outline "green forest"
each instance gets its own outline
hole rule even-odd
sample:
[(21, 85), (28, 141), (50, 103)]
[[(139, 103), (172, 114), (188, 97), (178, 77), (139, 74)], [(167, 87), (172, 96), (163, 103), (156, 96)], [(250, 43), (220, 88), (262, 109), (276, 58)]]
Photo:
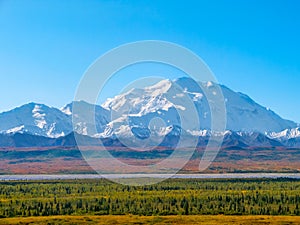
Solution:
[(130, 215), (153, 216), (176, 215), (218, 215), (222, 214), (227, 215), (300, 215), (300, 181), (289, 179), (208, 179), (169, 179), (157, 184), (146, 186), (127, 186), (115, 183), (104, 179), (87, 180), (67, 180), (63, 181), (59, 180), (39, 181), (0, 181), (0, 217), (4, 218), (9, 217), (18, 217), (64, 215)]

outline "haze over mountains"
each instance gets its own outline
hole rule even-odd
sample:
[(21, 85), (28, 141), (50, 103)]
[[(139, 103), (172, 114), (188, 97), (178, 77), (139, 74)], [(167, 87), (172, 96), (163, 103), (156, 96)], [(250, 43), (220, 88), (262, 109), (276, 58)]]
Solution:
[[(166, 137), (175, 137), (180, 135), (189, 136), (199, 136), (199, 145), (204, 145), (210, 135), (216, 135), (210, 130), (211, 118), (211, 110), (204, 93), (215, 93), (217, 85), (211, 82), (203, 83), (198, 83), (189, 78), (180, 78), (172, 81), (163, 80), (154, 85), (140, 89), (134, 89), (106, 100), (101, 106), (95, 106), (83, 101), (70, 103), (61, 109), (50, 107), (43, 104), (30, 103), (0, 114), (0, 146), (24, 146), (53, 145), (75, 144), (72, 135), (73, 130), (78, 134), (98, 138), (115, 140), (121, 138), (128, 139), (145, 140), (151, 138), (161, 141), (168, 145)], [(233, 91), (226, 86), (220, 85), (225, 101), (227, 117), (226, 132), (222, 133), (224, 137), (224, 145), (241, 147), (250, 146), (277, 146), (300, 147), (300, 128), (295, 122), (283, 119), (274, 112), (258, 104), (245, 94)], [(179, 112), (183, 111), (189, 115), (189, 109), (186, 105), (187, 96), (194, 105), (200, 121), (200, 126), (196, 127), (193, 118), (181, 118)], [(86, 116), (95, 109), (95, 119), (96, 131), (93, 127), (93, 123)], [(187, 131), (180, 126), (182, 122), (189, 123)], [(74, 103), (77, 111), (73, 113)], [(75, 125), (73, 129), (72, 118), (73, 117)], [(112, 145), (117, 142), (108, 142)]]

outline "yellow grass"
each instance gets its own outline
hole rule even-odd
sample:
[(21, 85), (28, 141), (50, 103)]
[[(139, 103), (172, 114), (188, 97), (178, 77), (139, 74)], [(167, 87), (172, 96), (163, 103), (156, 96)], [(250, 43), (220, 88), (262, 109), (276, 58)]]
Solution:
[(98, 224), (112, 225), (125, 224), (132, 225), (155, 224), (159, 225), (172, 224), (178, 224), (190, 225), (205, 224), (210, 225), (221, 224), (225, 224), (232, 225), (230, 224), (249, 225), (253, 225), (257, 224), (261, 225), (268, 224), (279, 224), (283, 225), (300, 224), (300, 216), (225, 216), (221, 215), (215, 216), (157, 216), (132, 216), (127, 216), (62, 216), (40, 217), (14, 218), (10, 218), (0, 219), (0, 225), (7, 225), (14, 224), (23, 225), (28, 224), (33, 225), (52, 224), (50, 225), (62, 224), (66, 225), (73, 224), (91, 225)]

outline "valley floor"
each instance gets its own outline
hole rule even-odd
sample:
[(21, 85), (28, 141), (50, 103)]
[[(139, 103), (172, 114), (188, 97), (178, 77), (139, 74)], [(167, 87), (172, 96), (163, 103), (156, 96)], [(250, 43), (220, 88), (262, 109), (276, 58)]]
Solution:
[[(60, 148), (22, 148), (0, 149), (0, 174), (79, 174), (96, 173), (83, 158), (81, 153), (78, 149), (58, 147)], [(272, 149), (221, 149), (216, 158), (208, 168), (202, 173), (300, 173), (300, 149), (286, 149), (282, 148)], [(111, 148), (110, 152), (115, 158), (129, 165), (149, 165), (156, 164), (170, 155), (173, 151), (168, 148), (162, 148), (147, 152), (143, 151), (139, 152), (130, 150), (122, 147)], [(180, 172), (183, 173), (198, 173), (200, 160), (205, 149), (198, 148), (190, 160)], [(109, 173), (120, 173), (120, 171), (102, 171)], [(104, 149), (96, 149), (96, 151), (100, 151)]]

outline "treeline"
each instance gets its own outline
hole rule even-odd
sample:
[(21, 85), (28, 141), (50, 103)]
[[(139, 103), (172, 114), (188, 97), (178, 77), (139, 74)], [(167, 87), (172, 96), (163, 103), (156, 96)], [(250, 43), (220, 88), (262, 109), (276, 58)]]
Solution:
[(259, 179), (217, 180), (183, 179), (171, 179), (158, 184), (140, 187), (126, 186), (101, 179), (99, 180), (46, 181), (34, 181), (30, 182), (22, 181), (0, 182), (0, 217), (33, 216), (68, 215), (126, 215), (130, 214), (139, 215), (197, 215), (201, 214), (206, 215), (222, 214), (231, 215), (300, 215), (300, 181), (284, 179), (278, 180)]

